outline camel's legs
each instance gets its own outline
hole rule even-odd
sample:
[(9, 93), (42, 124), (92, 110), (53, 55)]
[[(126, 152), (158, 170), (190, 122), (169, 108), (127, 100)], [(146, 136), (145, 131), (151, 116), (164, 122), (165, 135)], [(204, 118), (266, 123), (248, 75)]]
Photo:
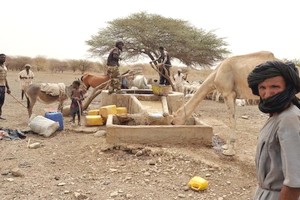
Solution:
[(223, 146), (223, 154), (226, 155), (230, 156), (235, 155), (235, 150), (234, 150), (236, 138), (236, 124), (235, 105), (235, 100), (236, 96), (235, 92), (232, 92), (228, 95), (224, 96), (225, 105), (226, 105), (229, 116), (229, 121), (230, 133), (229, 140), (228, 140), (226, 145)]

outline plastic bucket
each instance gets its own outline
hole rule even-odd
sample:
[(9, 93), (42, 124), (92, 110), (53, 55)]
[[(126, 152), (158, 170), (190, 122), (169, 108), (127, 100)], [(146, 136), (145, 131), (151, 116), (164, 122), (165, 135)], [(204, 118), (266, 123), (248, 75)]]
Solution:
[(58, 131), (60, 131), (64, 129), (64, 127), (63, 116), (61, 112), (46, 112), (45, 115), (45, 117), (52, 120), (56, 122), (59, 122), (59, 126)]
[(153, 94), (160, 96), (167, 96), (171, 90), (171, 89), (170, 85), (161, 85), (153, 84), (152, 87)]

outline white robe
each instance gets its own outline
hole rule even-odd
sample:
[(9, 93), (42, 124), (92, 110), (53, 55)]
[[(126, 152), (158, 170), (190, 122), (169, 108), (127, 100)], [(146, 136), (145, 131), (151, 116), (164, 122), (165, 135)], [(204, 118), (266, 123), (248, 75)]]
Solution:
[(32, 84), (33, 79), (34, 77), (34, 73), (30, 70), (27, 72), (25, 69), (20, 72), (19, 73), (19, 77), (18, 77), (20, 81), (20, 85), (22, 90), (24, 90), (31, 84)]
[(183, 84), (185, 80), (184, 79), (184, 74), (180, 73), (181, 74), (176, 73), (174, 76), (175, 86), (176, 91), (181, 92), (183, 92), (184, 88)]

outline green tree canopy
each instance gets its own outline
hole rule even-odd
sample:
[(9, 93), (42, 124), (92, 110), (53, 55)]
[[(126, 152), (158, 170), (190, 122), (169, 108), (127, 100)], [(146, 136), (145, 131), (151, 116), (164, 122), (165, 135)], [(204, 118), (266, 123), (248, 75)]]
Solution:
[(133, 14), (125, 18), (121, 18), (108, 22), (108, 28), (100, 29), (96, 35), (92, 35), (90, 40), (85, 41), (90, 47), (89, 52), (94, 56), (106, 56), (109, 51), (118, 39), (125, 43), (125, 49), (122, 57), (136, 62), (139, 58), (149, 58), (152, 60), (159, 56), (158, 48), (161, 46), (165, 47), (169, 53), (172, 59), (177, 59), (188, 66), (211, 66), (217, 61), (222, 60), (229, 52), (226, 48), (227, 44), (223, 38), (219, 38), (211, 31), (207, 32), (201, 29), (193, 27), (186, 21), (175, 19), (167, 18), (154, 14), (149, 14), (145, 12), (142, 12)]

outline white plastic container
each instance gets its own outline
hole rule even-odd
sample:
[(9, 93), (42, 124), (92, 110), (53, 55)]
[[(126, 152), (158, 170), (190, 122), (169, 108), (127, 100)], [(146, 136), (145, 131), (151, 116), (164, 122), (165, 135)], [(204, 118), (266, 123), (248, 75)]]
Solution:
[(49, 137), (56, 131), (57, 131), (60, 126), (59, 123), (45, 117), (38, 115), (39, 116), (31, 117), (28, 124), (31, 130), (36, 133), (45, 137)]

